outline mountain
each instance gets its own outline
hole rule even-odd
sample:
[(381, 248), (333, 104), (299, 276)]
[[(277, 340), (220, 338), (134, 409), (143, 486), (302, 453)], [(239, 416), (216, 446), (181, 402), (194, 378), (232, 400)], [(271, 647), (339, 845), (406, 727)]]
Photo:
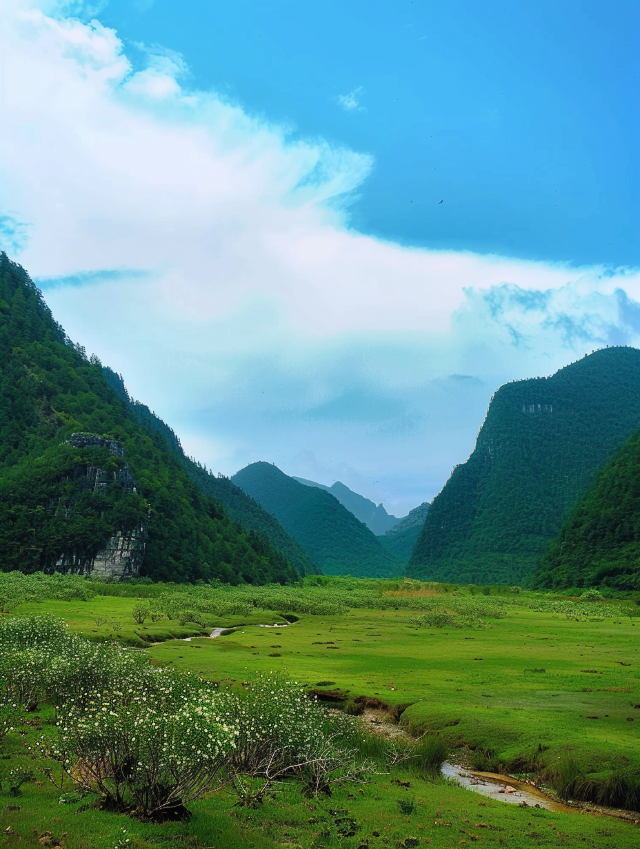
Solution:
[(242, 528), (228, 516), (219, 503), (199, 490), (162, 434), (142, 428), (130, 408), (110, 384), (97, 357), (88, 360), (83, 348), (72, 343), (52, 316), (41, 295), (24, 269), (0, 252), (0, 566), (1, 570), (99, 572), (104, 575), (143, 574), (155, 579), (175, 581), (213, 580), (259, 583), (296, 580), (297, 574), (285, 556), (273, 550), (264, 534)]
[(366, 525), (375, 535), (382, 535), (395, 526), (400, 520), (386, 512), (382, 504), (378, 505), (365, 497), (353, 491), (338, 480), (329, 487), (303, 478), (293, 477), (293, 479), (304, 485), (322, 489), (330, 493), (360, 521)]
[(247, 466), (232, 477), (232, 481), (275, 516), (287, 532), (292, 535), (325, 574), (348, 574), (366, 577), (383, 577), (400, 574), (403, 566), (395, 557), (384, 550), (377, 537), (332, 495), (324, 489), (301, 484), (270, 463), (259, 462)]
[(582, 498), (573, 508), (540, 564), (532, 582), (537, 588), (609, 587), (618, 590), (640, 590), (640, 429), (616, 451), (595, 478)]
[(201, 492), (220, 503), (229, 517), (244, 528), (266, 536), (272, 548), (284, 556), (300, 575), (317, 574), (319, 570), (299, 544), (285, 531), (275, 517), (226, 477), (221, 475), (216, 476), (195, 460), (185, 455), (180, 440), (173, 430), (145, 405), (130, 398), (122, 377), (104, 365), (103, 372), (107, 381), (127, 405), (131, 414), (147, 433), (161, 435), (186, 472)]
[(406, 517), (399, 520), (397, 524), (389, 530), (380, 539), (383, 546), (389, 551), (405, 563), (409, 561), (417, 539), (424, 524), (426, 515), (430, 506), (430, 502), (425, 502), (412, 510)]
[(573, 505), (580, 499), (596, 472), (640, 424), (640, 351), (627, 347), (601, 349), (548, 377), (512, 382), (500, 388), (492, 400), (474, 450), (467, 462), (455, 468), (448, 481), (431, 506), (407, 568), (408, 577), (472, 583), (521, 583), (528, 578)]

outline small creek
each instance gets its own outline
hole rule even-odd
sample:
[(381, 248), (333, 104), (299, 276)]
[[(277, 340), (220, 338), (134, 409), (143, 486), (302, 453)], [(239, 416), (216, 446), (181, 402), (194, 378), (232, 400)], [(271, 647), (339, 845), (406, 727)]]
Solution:
[(445, 762), (441, 769), (442, 775), (452, 779), (464, 787), (485, 796), (507, 803), (522, 805), (535, 806), (555, 811), (568, 811), (575, 812), (576, 809), (555, 801), (527, 783), (518, 781), (509, 777), (498, 774), (469, 771), (459, 766)]
[[(256, 627), (265, 628), (282, 628), (287, 627), (292, 623), (275, 623), (273, 624), (243, 625), (239, 626), (234, 626), (233, 631), (242, 628)], [(233, 630), (230, 628), (214, 628), (208, 636), (213, 639), (218, 637), (226, 631)]]

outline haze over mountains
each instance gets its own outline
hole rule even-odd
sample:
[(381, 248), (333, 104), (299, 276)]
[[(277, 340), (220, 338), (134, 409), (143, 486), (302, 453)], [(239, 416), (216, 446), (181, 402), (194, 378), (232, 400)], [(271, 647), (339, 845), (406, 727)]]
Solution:
[(72, 343), (55, 320), (26, 272), (2, 253), (0, 260), (0, 569), (91, 572), (120, 577), (138, 573), (155, 579), (180, 581), (287, 582), (313, 572), (378, 577), (401, 576), (461, 583), (533, 583), (539, 587), (606, 586), (626, 591), (640, 588), (640, 351), (627, 347), (601, 349), (550, 376), (509, 383), (495, 393), (469, 460), (455, 469), (434, 502), (421, 504), (400, 520), (338, 481), (331, 486), (289, 477), (269, 462), (252, 463), (230, 479), (215, 475), (183, 452), (178, 436), (145, 405), (130, 398), (121, 376)]
[(364, 523), (375, 535), (383, 535), (397, 525), (400, 520), (394, 516), (389, 515), (382, 504), (377, 505), (369, 499), (353, 491), (339, 480), (329, 486), (302, 478), (293, 476), (293, 479), (304, 485), (320, 488), (330, 493), (360, 521)]

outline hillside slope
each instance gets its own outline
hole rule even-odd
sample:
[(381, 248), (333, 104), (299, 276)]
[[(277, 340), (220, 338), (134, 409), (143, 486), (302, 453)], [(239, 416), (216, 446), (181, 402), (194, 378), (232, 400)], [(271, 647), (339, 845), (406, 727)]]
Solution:
[(156, 579), (179, 581), (209, 580), (261, 582), (294, 580), (297, 575), (288, 561), (272, 549), (264, 536), (238, 527), (217, 502), (201, 493), (158, 433), (146, 433), (106, 380), (101, 363), (94, 356), (89, 362), (83, 349), (73, 344), (55, 320), (26, 271), (0, 252), (0, 569), (5, 570), (63, 570), (85, 572), (100, 552), (127, 549), (135, 538), (142, 573)]
[(317, 574), (319, 570), (299, 544), (283, 529), (278, 520), (228, 478), (223, 476), (215, 476), (202, 465), (185, 455), (179, 438), (171, 428), (145, 405), (130, 398), (122, 377), (103, 365), (103, 372), (107, 381), (127, 405), (130, 412), (148, 434), (161, 436), (201, 492), (219, 502), (229, 517), (244, 528), (266, 536), (272, 548), (284, 556), (300, 575)]
[(360, 521), (366, 525), (375, 535), (380, 536), (384, 534), (396, 525), (400, 520), (388, 513), (382, 504), (377, 505), (369, 499), (355, 492), (338, 480), (330, 486), (325, 485), (299, 477), (293, 477), (293, 479), (304, 485), (320, 488), (330, 493), (348, 510)]
[(407, 575), (418, 578), (473, 583), (519, 583), (527, 579), (572, 506), (581, 497), (595, 473), (640, 424), (640, 351), (630, 347), (602, 349), (546, 378), (518, 381), (503, 386), (495, 394), (469, 460), (456, 468), (430, 508), (407, 569)]
[(395, 526), (379, 538), (385, 548), (405, 563), (409, 561), (417, 539), (422, 529), (430, 506), (430, 502), (424, 502), (415, 508), (405, 517), (399, 520)]
[(322, 489), (304, 485), (286, 475), (271, 463), (259, 462), (247, 466), (232, 477), (233, 481), (277, 518), (287, 532), (292, 535), (325, 574), (335, 575), (346, 574), (363, 577), (381, 577), (401, 574), (402, 566), (397, 559), (383, 549), (379, 541), (364, 524), (360, 522), (329, 493)]
[(609, 587), (619, 590), (640, 590), (640, 429), (620, 447), (597, 475), (577, 505), (573, 508), (540, 564), (532, 582), (536, 588)]

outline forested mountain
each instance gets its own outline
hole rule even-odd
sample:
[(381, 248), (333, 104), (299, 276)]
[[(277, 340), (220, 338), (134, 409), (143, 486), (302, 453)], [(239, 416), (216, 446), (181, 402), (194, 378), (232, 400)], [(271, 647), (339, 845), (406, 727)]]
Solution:
[(108, 367), (103, 366), (103, 372), (107, 381), (127, 404), (130, 411), (138, 423), (151, 435), (158, 434), (164, 439), (201, 492), (219, 502), (229, 517), (245, 529), (254, 531), (267, 537), (272, 548), (286, 557), (300, 575), (316, 574), (319, 570), (299, 544), (284, 530), (276, 518), (268, 512), (257, 502), (225, 476), (215, 476), (201, 464), (185, 455), (179, 438), (171, 428), (145, 405), (130, 398), (122, 377)]
[(232, 480), (278, 519), (287, 532), (292, 535), (325, 574), (348, 574), (366, 577), (398, 575), (402, 572), (402, 564), (392, 555), (385, 551), (377, 537), (332, 495), (323, 489), (304, 485), (290, 477), (270, 463), (258, 462), (248, 466), (233, 476)]
[(82, 571), (110, 541), (143, 535), (142, 573), (156, 579), (182, 581), (217, 579), (233, 583), (295, 580), (296, 573), (285, 557), (273, 550), (265, 536), (242, 528), (229, 518), (219, 503), (201, 492), (161, 433), (145, 431), (106, 379), (100, 362), (93, 356), (89, 362), (82, 347), (74, 346), (52, 316), (41, 295), (24, 270), (0, 252), (0, 569), (29, 571), (63, 569)]
[(582, 498), (570, 513), (540, 564), (533, 581), (535, 588), (610, 587), (619, 590), (640, 590), (640, 429), (617, 451), (598, 473)]
[(501, 387), (493, 398), (470, 460), (454, 469), (446, 485), (433, 502), (407, 568), (407, 575), (418, 578), (473, 583), (519, 583), (529, 578), (537, 562), (569, 512), (590, 483), (595, 473), (640, 424), (640, 351), (627, 347), (601, 349), (549, 377), (514, 382)]
[(382, 535), (395, 526), (400, 520), (388, 513), (382, 504), (377, 505), (369, 499), (353, 491), (339, 480), (330, 486), (294, 476), (293, 479), (304, 485), (320, 488), (330, 493), (348, 510), (360, 521), (366, 525), (375, 535)]
[(385, 548), (405, 563), (409, 561), (417, 539), (423, 527), (430, 503), (424, 502), (415, 508), (405, 517), (399, 520), (397, 524), (379, 539)]

